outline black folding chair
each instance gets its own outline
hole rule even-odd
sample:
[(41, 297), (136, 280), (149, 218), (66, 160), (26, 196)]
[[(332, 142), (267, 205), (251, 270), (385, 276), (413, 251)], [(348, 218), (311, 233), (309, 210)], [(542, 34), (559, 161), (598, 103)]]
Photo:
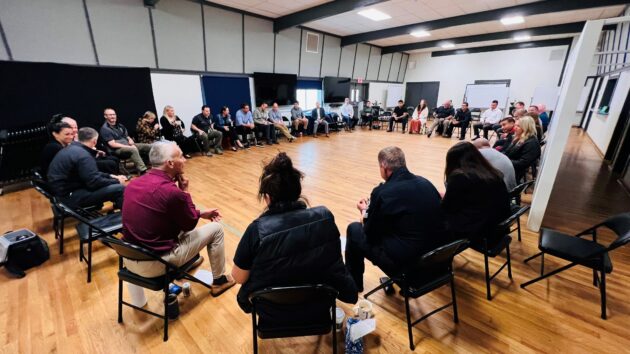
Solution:
[(511, 214), (510, 218), (511, 222), (508, 226), (510, 227), (509, 233), (516, 231), (519, 243), (521, 240), (521, 233), (520, 216), (521, 216), (530, 209), (530, 205), (521, 206), (521, 196), (523, 192), (533, 184), (535, 183), (535, 180), (531, 180), (523, 183), (515, 187), (509, 192), (509, 196), (511, 200)]
[[(491, 241), (487, 236), (482, 239), (480, 243), (471, 243), (470, 248), (478, 252), (483, 254), (484, 258), (485, 276), (487, 298), (490, 302), (492, 300), (491, 287), (491, 282), (506, 266), (508, 270), (508, 278), (512, 279), (511, 265), (510, 246), (512, 239), (508, 232), (510, 225), (514, 223), (514, 218), (518, 219), (520, 215), (514, 214), (507, 219), (500, 223), (497, 227), (495, 231), (498, 235), (505, 233), (500, 238)], [(489, 258), (494, 258), (500, 255), (505, 250), (506, 252), (506, 261), (500, 266), (498, 270), (491, 275), (489, 267)]]
[[(201, 284), (210, 290), (212, 286), (205, 283), (192, 275), (188, 273), (199, 257), (199, 254), (185, 264), (179, 267), (162, 259), (160, 256), (145, 248), (110, 236), (101, 239), (102, 242), (113, 249), (119, 255), (118, 288), (118, 323), (123, 323), (122, 309), (124, 304), (135, 309), (159, 318), (163, 319), (164, 323), (164, 341), (168, 341), (168, 315), (167, 311), (169, 288), (169, 284), (177, 279), (186, 279)], [(145, 288), (155, 291), (164, 291), (164, 314), (159, 314), (134, 305), (123, 300), (123, 281)], [(156, 261), (164, 265), (165, 274), (157, 277), (150, 278), (141, 276), (128, 270), (124, 265), (124, 259), (141, 262), (150, 261)]]
[[(253, 349), (254, 354), (258, 354), (258, 343), (257, 336), (262, 339), (320, 335), (326, 334), (332, 331), (332, 343), (333, 353), (337, 353), (336, 323), (336, 299), (338, 292), (330, 286), (319, 284), (287, 287), (281, 287), (269, 288), (254, 292), (249, 296), (252, 304)], [(305, 318), (298, 313), (298, 309), (308, 309), (315, 313), (313, 317)], [(273, 314), (271, 319), (269, 315), (264, 314)]]
[[(458, 324), (458, 318), (454, 277), (452, 265), (453, 258), (460, 249), (465, 249), (469, 242), (466, 240), (459, 240), (440, 247), (421, 256), (415, 264), (407, 265), (400, 276), (393, 276), (374, 289), (364, 295), (365, 299), (377, 291), (396, 284), (401, 288), (401, 294), (405, 300), (406, 319), (408, 330), (410, 349), (415, 351), (415, 345), (413, 339), (412, 327), (430, 316), (451, 306), (453, 307), (453, 321)], [(412, 322), (410, 312), (409, 297), (416, 299), (447, 284), (450, 284), (452, 300), (451, 302), (431, 312)]]
[[(630, 242), (630, 212), (615, 215), (596, 225), (573, 236), (545, 228), (540, 229), (539, 248), (541, 252), (524, 260), (525, 263), (540, 256), (541, 258), (540, 276), (525, 283), (521, 284), (521, 289), (546, 278), (578, 265), (584, 266), (593, 270), (593, 285), (600, 287), (601, 303), (601, 318), (606, 320), (606, 273), (611, 273), (613, 269), (611, 260), (608, 253)], [(571, 262), (544, 275), (544, 254), (548, 254)], [(600, 227), (605, 227), (611, 230), (616, 234), (617, 238), (607, 246), (597, 242), (597, 232)], [(583, 239), (584, 236), (591, 236), (592, 240)]]
[[(91, 218), (80, 208), (72, 208), (62, 203), (57, 203), (58, 207), (62, 210), (64, 214), (75, 218), (79, 223), (76, 227), (80, 242), (79, 258), (80, 262), (85, 261), (87, 265), (87, 282), (91, 283), (92, 261), (92, 242), (103, 237), (113, 235), (122, 231), (122, 216), (121, 212), (112, 213)], [(87, 243), (87, 256), (85, 255), (84, 246)]]

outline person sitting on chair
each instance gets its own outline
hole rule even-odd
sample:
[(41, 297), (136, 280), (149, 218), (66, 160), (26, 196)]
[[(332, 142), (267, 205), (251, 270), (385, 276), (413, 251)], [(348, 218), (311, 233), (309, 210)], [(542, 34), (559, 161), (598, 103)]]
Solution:
[(303, 131), (307, 131), (309, 121), (308, 121), (299, 105), (299, 101), (295, 101), (291, 110), (291, 116), (293, 127), (294, 135), (298, 134), (302, 137), (302, 131), (300, 131), (300, 126)]
[(156, 115), (150, 111), (146, 111), (143, 116), (138, 119), (136, 127), (136, 133), (138, 142), (142, 143), (151, 144), (155, 142), (160, 140), (161, 132), (160, 126), (157, 121)]
[(253, 117), (248, 104), (242, 104), (241, 109), (236, 112), (235, 128), (237, 133), (240, 137), (246, 141), (244, 145), (245, 148), (249, 148), (250, 144), (247, 140), (247, 136), (251, 133), (254, 137), (254, 141), (256, 146), (262, 147), (262, 143), (259, 142), (256, 138), (254, 130), (255, 128)]
[(39, 172), (43, 178), (47, 178), (48, 169), (52, 161), (59, 151), (72, 143), (74, 135), (72, 127), (68, 124), (64, 122), (52, 122), (47, 127), (50, 134), (50, 139), (43, 149), (40, 158), (40, 168)]
[[(366, 258), (390, 276), (399, 275), (406, 264), (415, 260), (423, 254), (449, 242), (445, 237), (444, 220), (440, 205), (440, 195), (434, 186), (425, 178), (413, 174), (406, 168), (405, 155), (400, 148), (391, 146), (382, 149), (378, 155), (381, 176), (385, 181), (373, 190), (369, 199), (361, 199), (356, 206), (361, 214), (361, 222), (351, 223), (347, 229), (347, 241), (345, 255), (346, 265), (361, 293), (363, 289), (364, 258)], [(391, 294), (392, 288), (385, 291)]]
[(248, 297), (252, 292), (269, 287), (291, 286), (311, 284), (326, 284), (336, 289), (339, 293), (338, 298), (345, 303), (355, 303), (357, 299), (357, 289), (344, 265), (341, 252), (340, 234), (335, 223), (333, 214), (324, 206), (308, 208), (306, 199), (302, 195), (301, 181), (304, 174), (293, 167), (291, 159), (284, 153), (279, 153), (263, 168), (258, 194), (259, 200), (264, 200), (267, 206), (266, 211), (249, 225), (239, 242), (234, 257), (233, 277), (237, 283), (243, 284), (237, 296), (238, 305), (246, 312), (251, 312), (251, 304)]
[(445, 119), (449, 119), (453, 117), (455, 113), (450, 100), (444, 102), (442, 106), (436, 108), (433, 114), (434, 118), (432, 125), (429, 128), (427, 135), (429, 139), (436, 128), (440, 131), (443, 130), (443, 123)]
[(85, 127), (80, 129), (78, 133), (79, 141), (72, 143), (57, 153), (50, 164), (47, 175), (49, 184), (53, 194), (62, 202), (71, 207), (85, 207), (99, 205), (107, 201), (111, 201), (117, 209), (122, 208), (124, 184), (127, 180), (125, 176), (107, 174), (99, 171), (92, 151), (97, 144), (98, 134), (93, 128)]
[(503, 117), (503, 113), (498, 107), (498, 100), (492, 100), (490, 107), (481, 114), (479, 122), (473, 125), (474, 135), (475, 133), (475, 139), (479, 139), (479, 130), (482, 129), (484, 133), (484, 138), (488, 140), (488, 132), (491, 130), (495, 130), (500, 127), (499, 122)]
[(292, 142), (295, 138), (290, 133), (287, 127), (284, 122), (282, 115), (278, 108), (278, 103), (274, 102), (271, 110), (269, 113), (269, 119), (272, 123), (275, 129), (277, 129), (286, 137), (289, 142)]
[(541, 154), (540, 144), (536, 135), (536, 127), (533, 119), (529, 116), (523, 116), (515, 125), (515, 133), (511, 144), (504, 149), (503, 152), (512, 162), (515, 172), (517, 183), (521, 181), (525, 176), (527, 169), (531, 167), (537, 161)]
[(393, 132), (394, 123), (402, 122), (402, 132), (404, 135), (409, 115), (408, 111), (404, 106), (404, 101), (399, 99), (397, 107), (394, 110), (390, 119), (388, 132)]
[(231, 141), (232, 147), (230, 148), (234, 151), (237, 151), (236, 145), (237, 146), (242, 149), (244, 147), (239, 139), (232, 121), (229, 109), (226, 105), (221, 108), (221, 112), (214, 117), (213, 121), (215, 129), (221, 132), (223, 136), (229, 136)]
[[(105, 151), (100, 150), (96, 147), (90, 151), (96, 160), (98, 170), (105, 173), (110, 174), (116, 175), (120, 174), (120, 159), (115, 156), (113, 156)], [(72, 117), (64, 116), (60, 121), (68, 124), (72, 127), (73, 135), (73, 141), (78, 141), (78, 126), (77, 122)]]
[[(198, 255), (201, 250), (207, 248), (213, 279), (210, 292), (214, 296), (219, 296), (235, 284), (234, 280), (225, 272), (224, 229), (219, 222), (222, 216), (218, 209), (198, 210), (188, 192), (190, 182), (184, 175), (185, 159), (181, 150), (174, 142), (158, 142), (153, 145), (149, 155), (153, 168), (144, 175), (132, 181), (126, 189), (122, 216), (123, 224), (123, 239), (128, 242), (140, 245), (161, 255), (162, 259), (177, 266), (182, 266)], [(130, 271), (144, 277), (157, 277), (164, 274), (165, 267), (157, 261), (149, 261), (139, 262), (125, 259), (125, 266)], [(195, 229), (199, 219), (205, 219), (211, 222)], [(198, 266), (204, 261), (202, 256), (192, 266)]]
[(471, 113), (468, 107), (468, 102), (463, 102), (461, 108), (457, 110), (454, 117), (450, 119), (445, 119), (444, 123), (444, 127), (445, 133), (443, 136), (449, 138), (451, 137), (453, 129), (456, 127), (460, 127), (460, 136), (459, 140), (464, 140), (465, 138), (466, 131), (471, 120)]
[(120, 158), (130, 153), (130, 158), (140, 173), (141, 174), (145, 172), (147, 168), (141, 157), (141, 154), (148, 154), (151, 148), (151, 144), (138, 143), (136, 144), (133, 139), (129, 137), (127, 129), (120, 122), (118, 124), (116, 112), (111, 108), (107, 108), (104, 110), (105, 122), (100, 129), (100, 135), (102, 140), (112, 151), (113, 155)]
[(321, 108), (320, 102), (315, 102), (316, 108), (312, 110), (311, 114), (314, 121), (313, 137), (318, 139), (318, 128), (320, 124), (324, 126), (325, 136), (329, 138), (329, 123), (325, 118), (326, 114), (323, 108)]
[[(190, 153), (200, 149), (194, 137), (188, 137), (184, 135), (185, 129), (185, 123), (176, 115), (173, 106), (168, 105), (163, 108), (163, 115), (160, 119), (160, 123), (162, 127), (162, 134), (166, 140), (174, 141), (182, 150), (184, 153), (186, 158), (191, 158)], [(209, 152), (204, 154), (210, 158), (213, 155)]]
[(374, 121), (377, 117), (374, 116), (374, 113), (371, 101), (367, 100), (369, 101), (366, 101), (363, 109), (361, 115), (362, 125), (367, 124), (369, 128), (369, 130), (372, 130), (372, 126)]
[(515, 170), (509, 158), (497, 150), (490, 147), (489, 141), (483, 138), (480, 138), (472, 142), (473, 144), (490, 164), (496, 169), (502, 173), (504, 182), (508, 191), (510, 191), (516, 187)]
[(493, 148), (501, 152), (503, 149), (511, 144), (515, 131), (515, 121), (513, 117), (507, 117), (502, 119), (500, 123), (501, 127), (502, 128), (497, 131), (498, 135), (498, 139), (493, 146)]
[(428, 116), (429, 109), (427, 105), (426, 100), (422, 99), (412, 114), (412, 118), (409, 123), (410, 127), (409, 128), (409, 134), (416, 133), (420, 134), (423, 125), (425, 125), (427, 120)]
[(340, 114), (342, 119), (345, 124), (345, 130), (349, 131), (351, 132), (358, 121), (358, 118), (354, 117), (354, 108), (350, 102), (350, 98), (345, 98), (344, 103), (340, 109)]
[(212, 118), (210, 107), (203, 104), (201, 113), (193, 117), (191, 124), (191, 131), (201, 142), (202, 148), (205, 154), (211, 156), (210, 147), (212, 141), (214, 152), (219, 155), (223, 155), (222, 142), (223, 135), (222, 132), (214, 129), (214, 124)]
[(484, 237), (488, 238), (491, 244), (506, 233), (496, 233), (496, 226), (510, 215), (510, 202), (506, 185), (503, 180), (503, 174), (492, 166), (488, 160), (482, 155), (471, 142), (459, 142), (447, 151), (445, 174), (446, 191), (441, 204), (446, 217), (448, 230), (451, 235), (452, 239), (467, 239), (476, 245), (481, 245), (481, 241)]
[(275, 129), (273, 125), (269, 120), (269, 115), (267, 109), (268, 105), (264, 101), (253, 113), (253, 117), (255, 125), (256, 130), (262, 134), (266, 140), (268, 145), (278, 144)]

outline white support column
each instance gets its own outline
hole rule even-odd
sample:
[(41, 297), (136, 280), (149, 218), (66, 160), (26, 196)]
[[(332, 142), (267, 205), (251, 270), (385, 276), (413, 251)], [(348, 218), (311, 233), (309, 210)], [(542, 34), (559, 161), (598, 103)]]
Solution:
[(547, 141), (541, 161), (527, 226), (530, 230), (539, 231), (561, 161), (576, 112), (576, 108), (588, 73), (605, 20), (587, 21), (575, 47), (570, 54), (567, 64), (565, 76), (562, 82), (559, 99), (547, 135)]

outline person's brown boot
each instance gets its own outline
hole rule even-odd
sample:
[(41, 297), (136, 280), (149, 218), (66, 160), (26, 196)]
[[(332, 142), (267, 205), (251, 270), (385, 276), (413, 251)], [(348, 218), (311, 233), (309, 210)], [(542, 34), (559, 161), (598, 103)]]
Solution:
[(235, 282), (231, 276), (227, 275), (224, 275), (217, 279), (214, 279), (213, 283), (211, 286), (211, 294), (213, 297), (217, 297), (235, 285)]

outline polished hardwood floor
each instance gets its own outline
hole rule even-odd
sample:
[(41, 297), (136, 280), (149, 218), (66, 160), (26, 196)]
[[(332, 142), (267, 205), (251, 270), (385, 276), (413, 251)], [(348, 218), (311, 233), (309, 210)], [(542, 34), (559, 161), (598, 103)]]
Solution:
[[(66, 252), (60, 256), (51, 229), (51, 213), (47, 200), (31, 189), (0, 196), (0, 231), (28, 227), (44, 237), (51, 247), (51, 259), (40, 267), (30, 270), (24, 279), (11, 279), (4, 270), (0, 274), (0, 352), (14, 353), (43, 352), (101, 352), (105, 353), (164, 352), (248, 353), (252, 351), (251, 317), (240, 310), (235, 301), (238, 286), (215, 299), (199, 286), (193, 285), (193, 296), (180, 299), (181, 316), (169, 326), (170, 340), (162, 343), (162, 325), (160, 320), (128, 308), (124, 309), (124, 324), (118, 324), (116, 314), (117, 286), (117, 259), (113, 251), (95, 242), (93, 283), (85, 283), (86, 266), (78, 261), (78, 240), (72, 223), (66, 227)], [(521, 260), (537, 251), (538, 234), (524, 230), (522, 242), (513, 241), (512, 251), (514, 280), (510, 281), (504, 271), (492, 284), (494, 300), (486, 301), (482, 256), (469, 249), (455, 259), (455, 266), (460, 322), (454, 325), (450, 308), (432, 317), (413, 328), (417, 352), (601, 352), (614, 353), (628, 351), (630, 347), (630, 312), (628, 283), (630, 279), (630, 252), (623, 248), (612, 254), (614, 272), (608, 278), (608, 321), (599, 318), (599, 292), (592, 284), (591, 271), (578, 267), (522, 290), (518, 285), (536, 276), (539, 266), (538, 260), (525, 265)], [(349, 223), (357, 219), (356, 202), (380, 182), (376, 154), (383, 146), (398, 145), (405, 151), (410, 170), (429, 179), (440, 190), (444, 189), (443, 172), (446, 150), (458, 140), (364, 130), (331, 134), (330, 138), (301, 138), (290, 144), (285, 140), (278, 146), (251, 149), (209, 158), (195, 157), (187, 162), (186, 170), (190, 179), (193, 198), (200, 207), (219, 207), (224, 215), (228, 268), (242, 232), (264, 209), (256, 199), (257, 183), (262, 163), (280, 150), (286, 151), (305, 174), (304, 193), (313, 205), (325, 205), (333, 211), (342, 236)], [(572, 134), (544, 222), (545, 226), (575, 232), (604, 217), (630, 207), (630, 198), (616, 187), (591, 142), (576, 129)], [(409, 352), (402, 297), (378, 293), (372, 296), (378, 329), (365, 338), (366, 352), (398, 353)], [(261, 353), (330, 353), (329, 336), (267, 340), (259, 341)], [(450, 289), (443, 288), (412, 302), (413, 316), (418, 317), (449, 301)], [(382, 273), (368, 262), (366, 270), (366, 290), (376, 286)], [(161, 311), (161, 294), (147, 291), (150, 309)], [(547, 269), (563, 263), (548, 256)], [(348, 315), (351, 311), (351, 305), (341, 304)], [(491, 260), (491, 267), (496, 269), (500, 260)], [(202, 267), (208, 267), (207, 258)]]

